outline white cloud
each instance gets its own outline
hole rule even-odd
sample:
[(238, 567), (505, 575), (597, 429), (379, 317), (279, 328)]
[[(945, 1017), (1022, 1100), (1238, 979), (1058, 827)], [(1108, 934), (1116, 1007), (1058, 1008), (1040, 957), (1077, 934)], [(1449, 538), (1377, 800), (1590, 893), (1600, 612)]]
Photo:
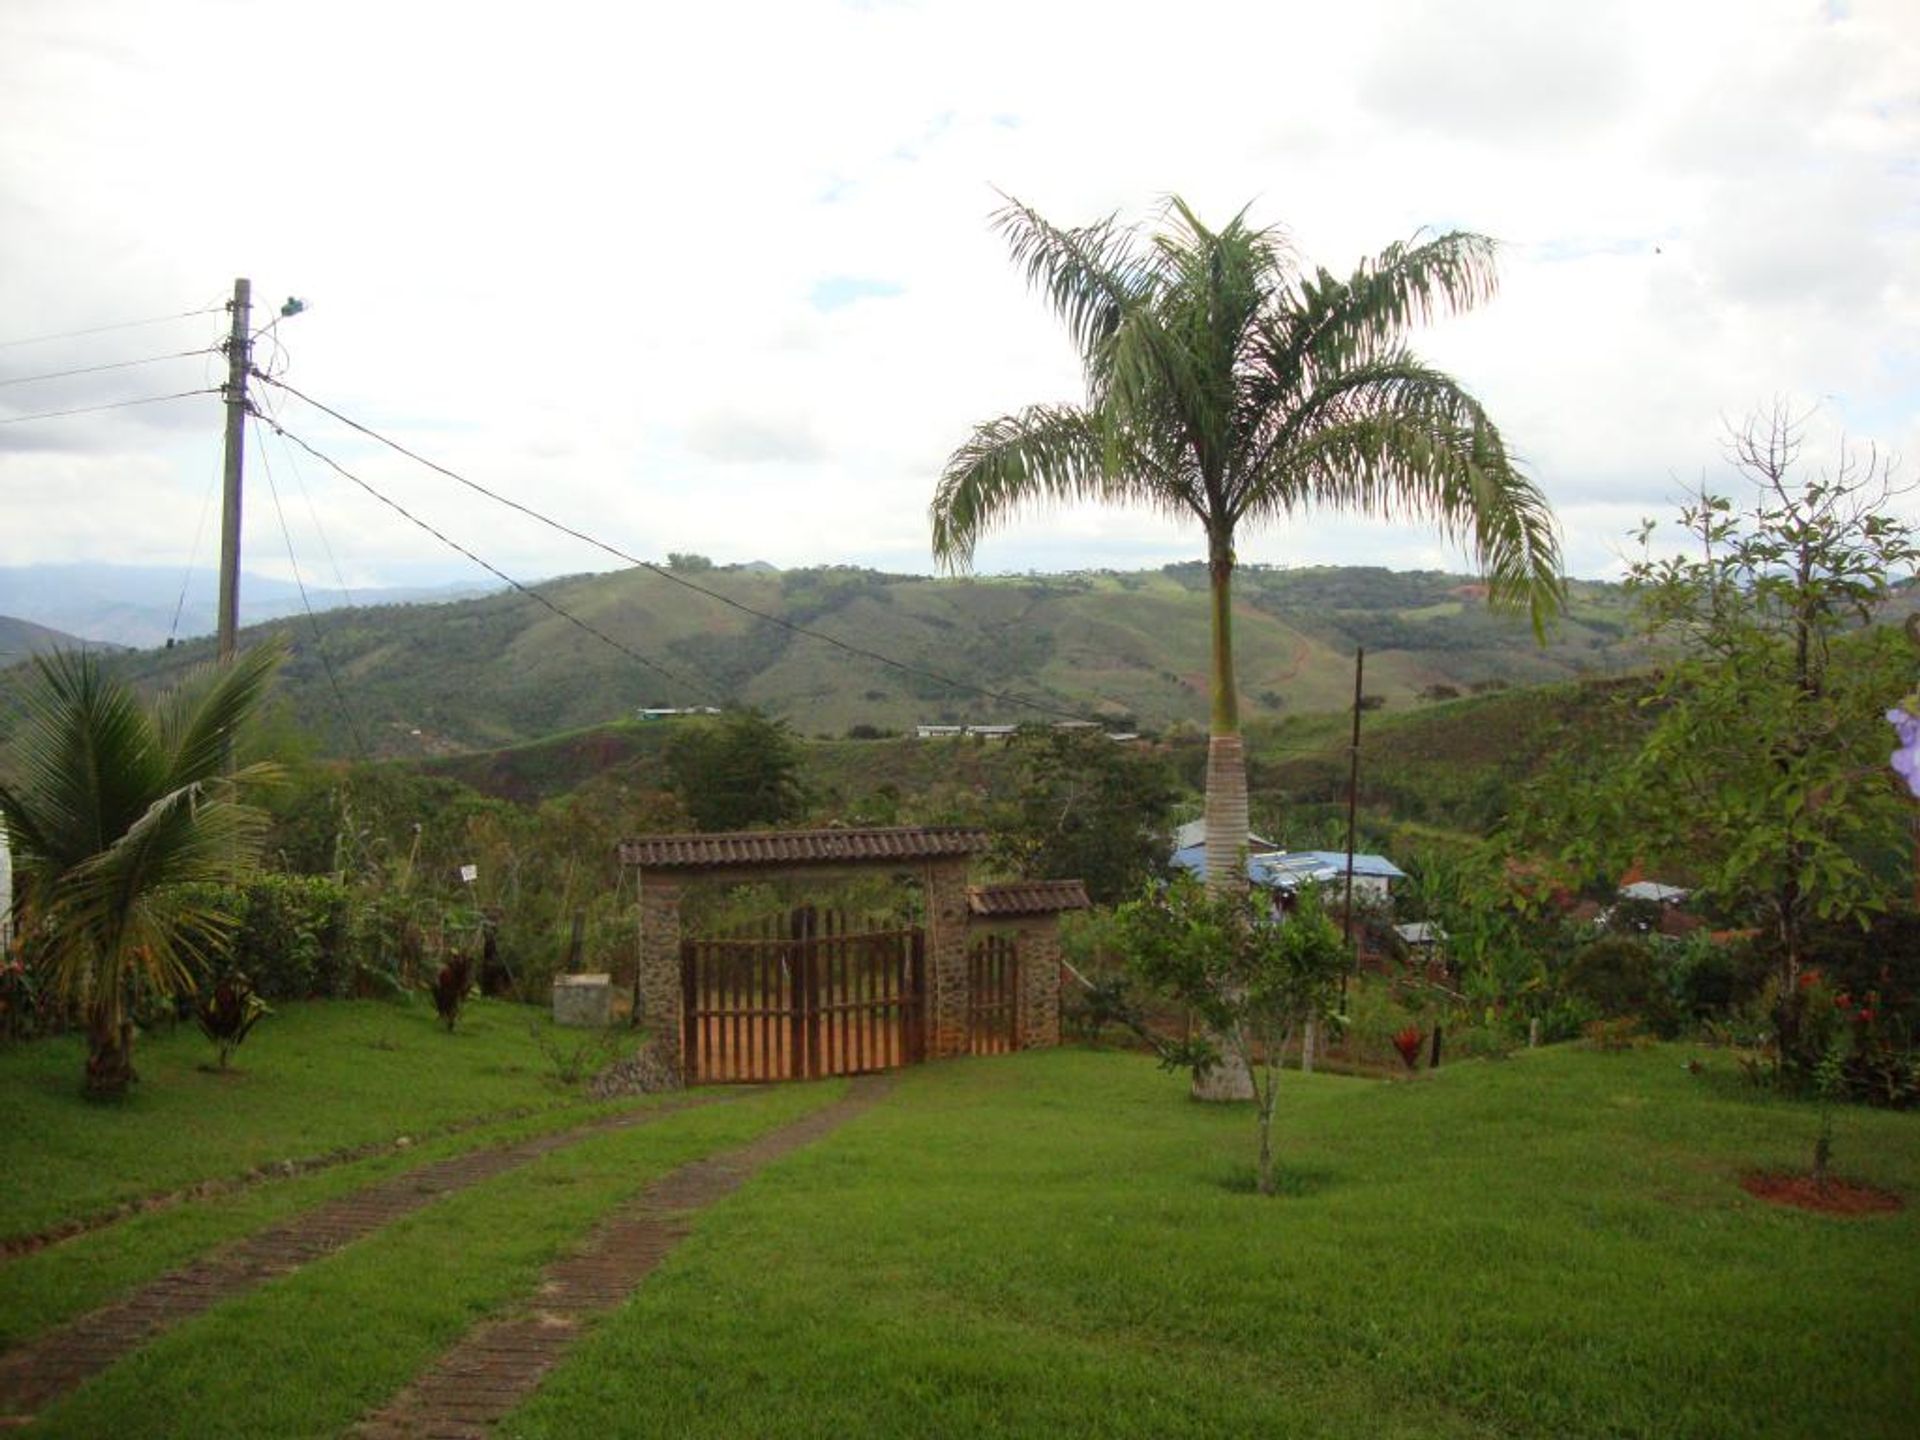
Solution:
[[(1717, 466), (1721, 422), (1781, 393), (1827, 401), (1840, 424), (1917, 454), (1920, 311), (1920, 22), (1903, 0), (1858, 4), (1839, 22), (1799, 0), (1608, 3), (1548, 11), (1535, 3), (1195, 4), (1170, 28), (1164, 10), (994, 3), (692, 7), (257, 6), (16, 1), (0, 15), (0, 119), (12, 142), (0, 179), (0, 339), (203, 306), (248, 273), (264, 306), (297, 292), (314, 308), (282, 325), (291, 382), (449, 465), (637, 552), (927, 567), (925, 508), (943, 458), (980, 419), (1080, 389), (1071, 351), (986, 224), (1002, 189), (1065, 221), (1148, 213), (1165, 193), (1287, 224), (1307, 258), (1336, 269), (1422, 225), (1470, 225), (1508, 241), (1502, 295), (1481, 313), (1437, 327), (1416, 343), (1479, 391), (1561, 511), (1576, 571), (1606, 570), (1621, 519), (1658, 509), (1676, 477)], [(218, 432), (218, 405), (201, 399), (0, 429), (0, 558), (187, 558)], [(503, 568), (533, 576), (614, 562), (506, 513), (285, 399), (284, 423)], [(1153, 518), (1073, 510), (1033, 519), (982, 547), (982, 567), (1124, 563), (1198, 553), (1196, 537)], [(331, 542), (355, 575), (399, 572), (443, 554), (431, 539), (312, 461), (301, 461)], [(1324, 520), (1248, 540), (1249, 559), (1429, 564), (1449, 557), (1429, 534)], [(208, 343), (217, 317), (0, 353), (0, 377)], [(210, 383), (204, 358), (46, 391), (82, 404)], [(1169, 59), (1180, 35), (1226, 36), (1242, 81)], [(250, 537), (279, 548), (262, 500), (250, 500)], [(72, 513), (75, 492), (112, 504), (96, 521)], [(19, 386), (0, 388), (0, 415), (29, 409)]]

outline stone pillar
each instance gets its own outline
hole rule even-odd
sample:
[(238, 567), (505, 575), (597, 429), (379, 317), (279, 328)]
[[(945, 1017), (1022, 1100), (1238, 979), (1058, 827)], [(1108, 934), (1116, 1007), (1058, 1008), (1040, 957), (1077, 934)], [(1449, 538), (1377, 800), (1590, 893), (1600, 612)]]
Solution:
[(968, 1054), (968, 1003), (969, 1005), (967, 863), (963, 858), (928, 862), (923, 874), (926, 931), (927, 1055), (929, 1059)]
[(681, 925), (680, 921), (681, 887), (675, 880), (639, 871), (638, 1003), (638, 1020), (648, 1032), (647, 1049), (670, 1067), (672, 1075), (684, 1075), (681, 965), (680, 960)]
[(1055, 1047), (1060, 1041), (1061, 963), (1057, 914), (1031, 920), (1022, 925), (1018, 935), (1021, 998), (1021, 1031), (1017, 1041), (1022, 1048)]

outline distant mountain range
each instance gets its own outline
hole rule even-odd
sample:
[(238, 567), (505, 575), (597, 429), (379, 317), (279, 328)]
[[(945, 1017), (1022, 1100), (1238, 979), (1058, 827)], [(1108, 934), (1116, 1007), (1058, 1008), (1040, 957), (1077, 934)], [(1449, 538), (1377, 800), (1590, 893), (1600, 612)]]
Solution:
[[(294, 649), (279, 686), (283, 705), (329, 752), (404, 756), (496, 748), (633, 715), (642, 707), (746, 702), (788, 719), (801, 734), (838, 735), (857, 725), (908, 731), (915, 723), (1003, 723), (1076, 714), (1152, 729), (1207, 722), (1209, 612), (1204, 567), (1197, 563), (1149, 571), (941, 580), (840, 567), (799, 570), (723, 567), (671, 576), (640, 569), (542, 582), (538, 599), (512, 592), (454, 603), (338, 609), (319, 620), (282, 623)], [(1248, 569), (1236, 577), (1236, 655), (1244, 715), (1250, 720), (1341, 709), (1352, 701), (1354, 649), (1366, 647), (1365, 691), (1391, 710), (1462, 692), (1632, 669), (1646, 661), (1618, 586), (1575, 581), (1568, 617), (1541, 647), (1523, 618), (1490, 614), (1472, 577), (1368, 568)], [(202, 641), (118, 661), (139, 680), (161, 680), (213, 648)]]
[[(135, 647), (160, 646), (171, 636), (183, 639), (211, 634), (216, 627), (217, 579), (212, 570), (87, 564), (52, 564), (0, 568), (0, 613), (96, 642)], [(308, 587), (308, 597), (316, 612), (344, 606), (442, 602), (489, 593), (490, 585), (447, 585), (435, 587), (386, 587), (351, 591)], [(252, 625), (303, 612), (297, 584), (243, 572), (241, 583), (241, 622)]]
[(0, 614), (0, 668), (15, 664), (32, 655), (63, 649), (85, 648), (116, 650), (124, 647), (104, 645), (46, 626)]

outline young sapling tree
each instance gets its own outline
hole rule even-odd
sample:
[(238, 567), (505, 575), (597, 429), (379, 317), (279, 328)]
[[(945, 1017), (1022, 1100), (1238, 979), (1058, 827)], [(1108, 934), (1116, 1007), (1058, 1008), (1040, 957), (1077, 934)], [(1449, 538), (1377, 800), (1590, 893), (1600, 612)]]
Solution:
[(1284, 917), (1272, 915), (1265, 893), (1208, 895), (1194, 882), (1184, 879), (1121, 908), (1116, 917), (1119, 946), (1133, 972), (1148, 986), (1194, 1011), (1208, 1039), (1158, 1046), (1164, 1065), (1189, 1067), (1196, 1075), (1220, 1063), (1217, 1045), (1252, 1078), (1259, 1138), (1258, 1189), (1263, 1196), (1276, 1193), (1271, 1132), (1280, 1078), (1289, 1055), (1309, 1022), (1333, 1015), (1350, 956), (1338, 930), (1311, 889), (1303, 890), (1293, 911)]

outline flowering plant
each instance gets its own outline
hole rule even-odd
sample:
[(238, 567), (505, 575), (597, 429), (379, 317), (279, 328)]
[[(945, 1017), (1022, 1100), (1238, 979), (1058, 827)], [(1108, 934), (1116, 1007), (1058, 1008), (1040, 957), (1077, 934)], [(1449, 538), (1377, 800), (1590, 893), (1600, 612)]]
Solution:
[(1886, 718), (1894, 726), (1899, 742), (1891, 757), (1892, 768), (1902, 779), (1913, 796), (1920, 799), (1920, 693), (1908, 697), (1898, 706), (1886, 712)]

